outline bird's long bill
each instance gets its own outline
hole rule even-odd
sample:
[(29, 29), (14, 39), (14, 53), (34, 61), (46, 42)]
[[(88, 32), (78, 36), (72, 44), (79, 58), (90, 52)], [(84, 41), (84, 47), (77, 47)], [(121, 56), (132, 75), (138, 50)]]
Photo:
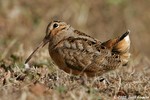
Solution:
[(43, 40), (38, 46), (30, 55), (27, 59), (26, 58), (25, 64), (28, 63), (28, 62), (32, 57), (35, 52), (40, 48), (44, 47), (49, 41), (47, 38), (44, 38)]

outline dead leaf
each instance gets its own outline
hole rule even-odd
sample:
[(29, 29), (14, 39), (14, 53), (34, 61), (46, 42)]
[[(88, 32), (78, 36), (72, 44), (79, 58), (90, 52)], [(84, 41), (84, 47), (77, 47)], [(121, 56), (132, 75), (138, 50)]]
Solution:
[(35, 84), (30, 86), (30, 88), (29, 88), (32, 93), (39, 96), (39, 95), (43, 95), (46, 90), (46, 87), (43, 85), (39, 83), (37, 83)]

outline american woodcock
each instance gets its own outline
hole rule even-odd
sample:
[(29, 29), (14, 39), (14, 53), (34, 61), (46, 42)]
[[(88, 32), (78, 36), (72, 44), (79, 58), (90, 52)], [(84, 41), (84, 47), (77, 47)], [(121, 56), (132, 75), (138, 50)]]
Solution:
[(129, 50), (130, 46), (129, 31), (128, 31), (121, 36), (117, 38), (109, 40), (105, 42), (101, 42), (98, 40), (84, 33), (74, 29), (72, 26), (64, 22), (60, 21), (53, 21), (48, 24), (46, 31), (46, 35), (41, 43), (33, 52), (28, 58), (25, 62), (26, 63), (30, 60), (33, 54), (40, 48), (44, 46), (48, 43), (49, 43), (49, 53), (51, 57), (58, 67), (68, 73), (71, 73), (77, 75), (83, 75), (85, 74), (90, 77), (102, 75), (102, 74), (115, 69), (127, 63), (130, 56)]

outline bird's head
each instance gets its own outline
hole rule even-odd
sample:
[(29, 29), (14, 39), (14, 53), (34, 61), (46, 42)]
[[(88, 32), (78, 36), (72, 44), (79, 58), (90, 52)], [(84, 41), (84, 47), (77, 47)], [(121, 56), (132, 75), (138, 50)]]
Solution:
[(42, 41), (37, 47), (31, 54), (27, 59), (25, 62), (26, 63), (30, 60), (33, 55), (38, 49), (43, 47), (48, 43), (51, 45), (49, 46), (54, 45), (60, 41), (61, 40), (68, 37), (69, 36), (74, 32), (72, 32), (73, 28), (71, 26), (64, 22), (60, 21), (51, 21), (48, 25), (46, 29), (46, 34), (43, 40)]

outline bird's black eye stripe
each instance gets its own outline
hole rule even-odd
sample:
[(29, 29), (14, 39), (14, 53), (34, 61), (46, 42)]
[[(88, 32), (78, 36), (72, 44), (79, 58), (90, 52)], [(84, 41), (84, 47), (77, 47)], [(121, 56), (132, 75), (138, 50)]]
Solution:
[(55, 23), (53, 26), (53, 28), (59, 27), (57, 26), (59, 25)]

